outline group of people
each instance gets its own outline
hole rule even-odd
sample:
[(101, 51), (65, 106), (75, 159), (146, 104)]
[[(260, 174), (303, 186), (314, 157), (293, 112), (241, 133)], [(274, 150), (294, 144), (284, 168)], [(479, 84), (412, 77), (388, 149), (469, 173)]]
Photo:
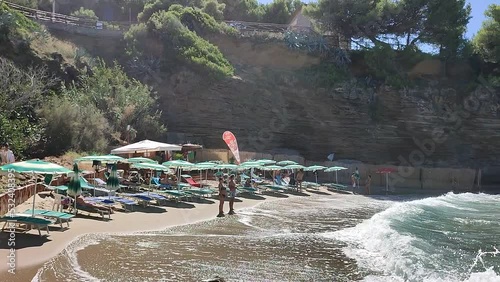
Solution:
[[(355, 189), (357, 184), (357, 182), (359, 187), (360, 175), (358, 168), (356, 167), (355, 171), (351, 174), (352, 185), (353, 189)], [(371, 195), (371, 175), (368, 175), (368, 176), (365, 183), (365, 193), (369, 195), (370, 193)]]
[(219, 177), (218, 192), (219, 190), (219, 212), (217, 216), (218, 217), (224, 217), (225, 215), (223, 211), (224, 206), (224, 202), (226, 198), (229, 198), (229, 207), (230, 209), (228, 213), (229, 215), (233, 215), (235, 214), (234, 209), (234, 200), (236, 196), (236, 184), (234, 180), (236, 175), (232, 174), (231, 174), (228, 179), (227, 183), (229, 190), (228, 192), (225, 186), (225, 182), (223, 177)]
[(15, 161), (15, 157), (13, 151), (9, 148), (9, 144), (3, 144), (0, 149), (0, 165), (8, 164), (16, 162)]

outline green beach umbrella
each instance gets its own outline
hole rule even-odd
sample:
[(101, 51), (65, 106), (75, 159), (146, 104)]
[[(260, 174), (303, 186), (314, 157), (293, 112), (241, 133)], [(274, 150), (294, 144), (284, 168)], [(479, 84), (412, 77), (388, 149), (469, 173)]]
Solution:
[(127, 161), (130, 163), (134, 163), (132, 164), (139, 163), (151, 163), (158, 164), (158, 162), (154, 160), (148, 158), (142, 157), (135, 157), (133, 158), (129, 158)]
[(299, 169), (304, 169), (305, 167), (301, 165), (297, 164), (290, 164), (292, 165), (287, 165), (282, 168), (284, 169), (288, 169), (292, 170)]
[(166, 166), (172, 168), (189, 168), (195, 165), (195, 164), (186, 161), (180, 160), (173, 160), (171, 161), (170, 161), (162, 163), (163, 166)]
[(179, 190), (179, 185), (181, 177), (181, 169), (188, 169), (196, 165), (187, 161), (181, 160), (173, 160), (171, 161), (170, 161), (162, 163), (162, 165), (163, 165), (170, 168), (174, 168), (178, 169), (178, 184), (177, 186)]
[(95, 161), (108, 162), (112, 163), (113, 162), (125, 162), (128, 160), (126, 159), (118, 156), (112, 155), (99, 155), (101, 156), (95, 155), (91, 155), (93, 156), (87, 156), (76, 159), (75, 161), (80, 162), (91, 162)]
[(271, 171), (282, 170), (284, 169), (282, 166), (272, 165), (268, 166), (263, 166), (259, 167), (259, 169), (267, 171)]
[(303, 169), (306, 171), (315, 171), (327, 169), (325, 168), (327, 167), (316, 165), (312, 166), (306, 167)]
[(275, 164), (282, 166), (297, 165), (298, 165), (298, 163), (290, 160), (286, 160), (278, 162)]
[(42, 161), (38, 159), (31, 160), (13, 163), (5, 165), (0, 167), (0, 171), (6, 172), (27, 173), (31, 173), (36, 180), (34, 188), (33, 210), (32, 215), (34, 218), (36, 187), (37, 189), (38, 180), (35, 176), (35, 174), (44, 174), (42, 175), (51, 174), (68, 174), (72, 172), (72, 171), (62, 166), (53, 163)]
[(162, 165), (155, 163), (136, 163), (131, 165), (132, 168), (142, 169), (146, 169), (158, 171), (169, 171), (169, 168), (163, 165)]
[(276, 161), (268, 159), (260, 159), (262, 160), (258, 160), (256, 161), (264, 165), (276, 164)]
[(336, 182), (338, 185), (338, 171), (343, 170), (347, 170), (348, 168), (337, 166), (333, 166), (335, 167), (331, 167), (324, 170), (324, 172), (333, 172), (334, 170), (336, 178)]
[(74, 173), (68, 185), (67, 194), (69, 196), (74, 196), (75, 200), (74, 201), (74, 211), (76, 214), (76, 197), (80, 195), (82, 191), (82, 189), (79, 177), (79, 172), (78, 165), (75, 163), (73, 167), (73, 171)]
[(106, 189), (109, 190), (108, 194), (109, 198), (111, 196), (111, 192), (113, 192), (117, 191), (120, 187), (120, 186), (119, 180), (117, 174), (117, 169), (116, 164), (113, 164), (112, 167), (110, 175), (107, 180), (106, 183)]
[(232, 164), (219, 164), (221, 165), (216, 165), (215, 168), (218, 169), (231, 169), (233, 170), (238, 168), (238, 165)]
[[(312, 165), (314, 166), (310, 166), (303, 169), (306, 171), (313, 171), (313, 172), (326, 169), (326, 167), (317, 165)], [(316, 182), (317, 184), (318, 182), (318, 178), (317, 174), (315, 174)]]

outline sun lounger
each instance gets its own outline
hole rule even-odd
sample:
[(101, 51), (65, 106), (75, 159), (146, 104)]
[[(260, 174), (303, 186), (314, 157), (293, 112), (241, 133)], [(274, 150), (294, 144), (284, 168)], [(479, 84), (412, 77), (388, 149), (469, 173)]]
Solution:
[(194, 180), (190, 175), (181, 175), (182, 179), (187, 183), (192, 186), (200, 188), (202, 187), (202, 184), (199, 183), (195, 181)]
[[(105, 215), (107, 215), (109, 220), (110, 218), (111, 211), (103, 209), (96, 207), (86, 205), (82, 205), (76, 204), (76, 205), (77, 214), (80, 210), (90, 213), (88, 214), (93, 213), (101, 215), (102, 218), (105, 219)], [(73, 208), (73, 206), (70, 207)]]
[(137, 202), (126, 198), (115, 196), (110, 196), (109, 199), (119, 203), (120, 204), (121, 204), (124, 209), (128, 211), (133, 211), (133, 207), (138, 204), (137, 203)]
[(164, 191), (159, 191), (160, 193), (164, 193), (170, 196), (171, 197), (175, 198), (176, 201), (178, 201), (183, 198), (186, 198), (190, 196), (188, 193), (184, 192), (184, 190), (166, 190)]
[[(43, 210), (34, 210), (34, 215), (38, 215), (46, 218), (55, 220), (55, 224), (59, 223), (61, 227), (62, 230), (63, 226), (63, 220), (67, 223), (68, 228), (69, 226), (69, 222), (74, 216), (73, 214), (55, 211)], [(32, 214), (33, 212), (32, 210), (27, 210), (23, 213), (28, 214)]]
[(126, 193), (128, 194), (122, 193), (121, 196), (124, 196), (136, 199), (138, 203), (144, 206), (145, 207), (150, 204), (151, 201), (155, 200), (154, 198), (141, 193), (133, 194)]
[(183, 192), (191, 193), (192, 194), (201, 197), (205, 197), (213, 195), (216, 192), (212, 189), (206, 188), (195, 188), (191, 189), (187, 189), (182, 191)]
[(12, 224), (16, 227), (14, 228), (25, 226), (24, 229), (27, 231), (31, 229), (34, 225), (36, 227), (41, 237), (41, 233), (40, 228), (45, 228), (48, 234), (49, 232), (48, 226), (54, 222), (50, 220), (34, 217), (29, 216), (31, 215), (23, 214), (25, 215), (5, 216), (1, 218), (0, 217), (0, 221), (5, 222), (3, 228), (2, 226), (2, 231), (4, 231), (6, 227), (10, 231)]
[(287, 187), (279, 185), (265, 185), (262, 187), (266, 187), (264, 188), (269, 189), (275, 192), (282, 192), (287, 189)]
[(173, 187), (169, 184), (164, 184), (160, 183), (160, 179), (155, 177), (156, 178), (152, 178), (152, 184), (158, 188), (163, 189), (170, 189)]

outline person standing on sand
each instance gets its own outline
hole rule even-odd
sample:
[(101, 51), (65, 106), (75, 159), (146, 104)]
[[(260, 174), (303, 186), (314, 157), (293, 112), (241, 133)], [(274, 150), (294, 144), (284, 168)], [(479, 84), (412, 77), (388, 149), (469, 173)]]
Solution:
[(365, 186), (366, 194), (369, 195), (371, 194), (370, 187), (371, 189), (371, 175), (369, 175), (366, 181)]
[(16, 162), (15, 161), (15, 157), (12, 150), (9, 149), (9, 145), (7, 144), (5, 145), (6, 153), (6, 160), (8, 164)]
[(296, 181), (298, 186), (298, 189), (301, 193), (302, 191), (302, 185), (304, 174), (304, 173), (303, 169), (300, 169), (297, 173), (296, 177)]
[(225, 216), (223, 211), (224, 201), (224, 200), (227, 195), (226, 187), (224, 185), (224, 181), (222, 177), (220, 177), (219, 180), (218, 188), (219, 192), (219, 202), (220, 200), (219, 207), (219, 215), (218, 213), (217, 217), (223, 217)]
[(230, 215), (234, 215), (235, 214), (234, 209), (234, 200), (236, 196), (236, 184), (234, 181), (235, 175), (233, 174), (231, 174), (229, 178), (229, 184), (228, 182), (229, 190), (229, 202), (230, 210), (228, 214)]
[(0, 148), (0, 165), (2, 165), (7, 164), (7, 154), (6, 150), (5, 145), (2, 144)]

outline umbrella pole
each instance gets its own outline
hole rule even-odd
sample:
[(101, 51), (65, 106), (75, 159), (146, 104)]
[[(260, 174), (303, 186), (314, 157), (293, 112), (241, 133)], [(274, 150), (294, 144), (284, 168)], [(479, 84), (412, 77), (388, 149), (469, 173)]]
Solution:
[(32, 213), (32, 217), (34, 217), (35, 205), (36, 193), (38, 180), (35, 176), (35, 174), (33, 171), (33, 177), (35, 177), (35, 184), (34, 189), (33, 200)]
[(388, 173), (384, 174), (386, 175), (386, 196), (388, 193), (389, 188), (388, 183), (389, 185), (388, 180)]

